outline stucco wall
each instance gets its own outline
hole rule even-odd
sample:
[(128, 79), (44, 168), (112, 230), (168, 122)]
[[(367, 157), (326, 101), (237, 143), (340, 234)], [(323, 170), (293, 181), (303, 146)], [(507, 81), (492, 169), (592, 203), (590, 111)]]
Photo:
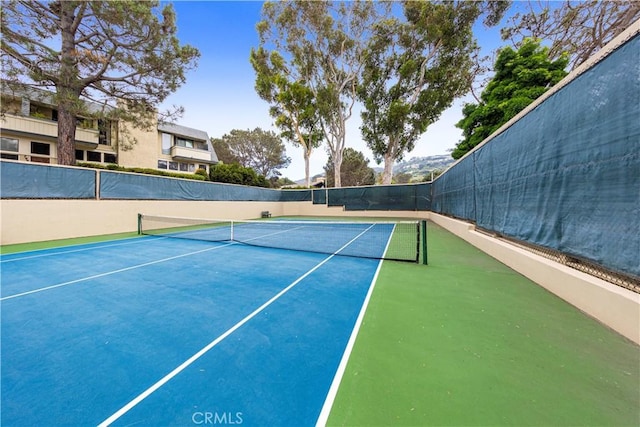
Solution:
[(275, 216), (283, 214), (282, 204), (278, 202), (233, 202), (195, 201), (137, 201), (115, 200), (1, 200), (0, 205), (0, 223), (2, 228), (0, 244), (5, 245), (19, 243), (43, 241), (67, 238), (137, 231), (137, 214), (173, 216), (212, 219), (250, 219), (259, 217), (262, 211), (268, 210)]
[(640, 295), (633, 292), (540, 256), (506, 242), (476, 231), (472, 224), (431, 212), (430, 220), (463, 239), (583, 311), (636, 343), (640, 344)]
[(359, 217), (380, 217), (401, 218), (424, 219), (428, 219), (429, 212), (425, 211), (346, 211), (340, 206), (328, 206), (320, 204), (313, 204), (310, 202), (287, 202), (283, 204), (283, 215), (290, 216), (326, 216)]
[[(155, 125), (149, 130), (139, 129), (124, 123), (120, 123), (118, 131), (118, 164), (125, 167), (157, 168), (157, 162), (160, 151), (159, 133)], [(132, 144), (133, 138), (139, 142), (132, 145)]]
[(640, 344), (640, 295), (534, 254), (505, 242), (477, 232), (471, 224), (430, 212), (400, 211), (345, 211), (340, 207), (329, 207), (308, 202), (248, 202), (170, 201), (76, 200), (0, 200), (1, 245), (126, 232), (134, 232), (137, 228), (137, 213), (157, 215), (217, 219), (250, 219), (260, 217), (261, 211), (270, 211), (273, 216), (359, 216), (429, 219), (477, 247), (631, 340)]

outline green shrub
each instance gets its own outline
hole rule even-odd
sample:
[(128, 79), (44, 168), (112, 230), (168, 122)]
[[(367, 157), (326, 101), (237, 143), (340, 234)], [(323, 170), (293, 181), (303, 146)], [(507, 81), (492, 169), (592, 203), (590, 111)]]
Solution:
[(206, 170), (200, 168), (195, 171), (196, 176), (197, 175), (203, 176), (202, 177), (206, 180), (208, 180), (208, 174)]
[(216, 182), (254, 186), (269, 188), (271, 183), (263, 176), (256, 173), (253, 169), (239, 165), (238, 163), (226, 164), (220, 163), (211, 167), (209, 177), (211, 181)]
[(104, 165), (97, 163), (90, 163), (78, 162), (75, 166), (106, 170), (114, 170), (141, 174), (161, 176), (178, 178), (202, 181), (206, 181), (206, 171), (204, 177), (202, 173), (185, 173), (169, 172), (161, 170), (148, 168), (141, 168), (137, 167), (131, 168), (127, 168), (113, 164)]

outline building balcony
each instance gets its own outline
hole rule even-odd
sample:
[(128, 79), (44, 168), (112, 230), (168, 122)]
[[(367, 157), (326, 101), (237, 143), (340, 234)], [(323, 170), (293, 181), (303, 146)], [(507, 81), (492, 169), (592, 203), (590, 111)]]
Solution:
[(204, 162), (209, 163), (213, 163), (211, 159), (211, 154), (209, 151), (205, 150), (190, 148), (175, 145), (171, 147), (170, 154), (174, 159), (179, 160), (186, 160)]
[[(3, 130), (10, 131), (30, 136), (47, 137), (57, 139), (58, 133), (58, 125), (56, 121), (43, 119), (6, 114), (0, 121), (0, 124)], [(77, 127), (75, 137), (76, 141), (93, 146), (97, 146), (99, 141), (99, 131), (96, 129), (89, 129)]]

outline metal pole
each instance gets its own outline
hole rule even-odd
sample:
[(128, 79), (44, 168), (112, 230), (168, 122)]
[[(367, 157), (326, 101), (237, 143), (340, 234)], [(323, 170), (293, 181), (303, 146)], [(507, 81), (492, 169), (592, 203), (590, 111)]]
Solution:
[(422, 219), (421, 223), (421, 227), (422, 255), (422, 264), (424, 265), (428, 265), (427, 241), (427, 221)]

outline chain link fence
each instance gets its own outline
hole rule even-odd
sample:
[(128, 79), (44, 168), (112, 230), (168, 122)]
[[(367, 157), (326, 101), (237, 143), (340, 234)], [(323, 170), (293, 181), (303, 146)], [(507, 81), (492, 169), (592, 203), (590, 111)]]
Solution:
[(480, 232), (528, 251), (561, 264), (606, 281), (613, 284), (630, 290), (640, 294), (640, 279), (615, 272), (590, 261), (571, 256), (557, 250), (551, 249), (530, 243), (503, 236), (491, 231), (476, 227), (476, 231)]

